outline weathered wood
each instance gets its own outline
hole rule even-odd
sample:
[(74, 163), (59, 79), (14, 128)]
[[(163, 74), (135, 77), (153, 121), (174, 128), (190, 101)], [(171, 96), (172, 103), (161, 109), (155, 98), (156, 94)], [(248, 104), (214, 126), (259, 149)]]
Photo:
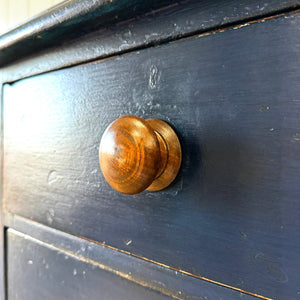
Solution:
[[(5, 130), (4, 191), (5, 203), (8, 210), (62, 230), (107, 244), (197, 275), (268, 297), (280, 299), (292, 299), (298, 296), (300, 253), (299, 236), (300, 222), (298, 201), (300, 197), (299, 176), (299, 46), (298, 31), (300, 20), (299, 15), (294, 14), (238, 28), (141, 51), (115, 58), (63, 70), (19, 81), (4, 88), (4, 126)], [(125, 196), (113, 191), (106, 183), (98, 167), (98, 146), (103, 131), (110, 122), (123, 114), (134, 114), (144, 118), (154, 117), (169, 121), (177, 130), (183, 146), (183, 166), (181, 174), (173, 186), (164, 192)]]
[(0, 37), (0, 65), (6, 64), (19, 58), (23, 57), (31, 53), (65, 40), (66, 36), (71, 37), (79, 37), (83, 34), (90, 31), (94, 28), (97, 28), (109, 25), (117, 20), (121, 21), (152, 9), (156, 9), (171, 2), (170, 0), (154, 0), (150, 1), (136, 0), (111, 0), (89, 1), (84, 2), (79, 0), (66, 1), (56, 6), (56, 9), (50, 9), (13, 30)]
[[(150, 289), (174, 297), (172, 298), (189, 299), (258, 299), (255, 297), (202, 280), (184, 274), (164, 267), (132, 256), (99, 244), (94, 243), (68, 234), (15, 215), (6, 214), (6, 225), (22, 234), (35, 240), (47, 246), (50, 245), (64, 252), (71, 254), (80, 260), (84, 259), (91, 262), (96, 267), (105, 270), (123, 277), (129, 274), (127, 279)], [(58, 268), (64, 268), (64, 264), (56, 267)], [(35, 258), (39, 258), (38, 253)]]
[(102, 264), (93, 261), (77, 255), (72, 252), (67, 252), (52, 245), (41, 242), (11, 229), (7, 231), (7, 257), (9, 262), (7, 271), (8, 277), (8, 299), (12, 300), (23, 299), (45, 299), (49, 300), (70, 299), (86, 300), (99, 299), (134, 299), (138, 300), (143, 299), (147, 300), (158, 299), (171, 299), (173, 298), (162, 294), (144, 287), (126, 279), (127, 275), (130, 279), (130, 274), (126, 274), (122, 277), (104, 268)]
[[(0, 65), (5, 65), (19, 59), (23, 61), (26, 56), (30, 55), (37, 56), (39, 51), (46, 49), (47, 56), (35, 66), (33, 63), (29, 64), (29, 69), (23, 68), (19, 76), (24, 76), (23, 72), (28, 72), (32, 69), (43, 70), (58, 62), (64, 66), (122, 52), (133, 48), (144, 47), (194, 33), (198, 33), (235, 23), (294, 9), (300, 6), (300, 0), (239, 0), (214, 1), (206, 0), (187, 0), (175, 2), (170, 0), (154, 0), (150, 1), (136, 0), (92, 1), (84, 2), (77, 0), (75, 1), (68, 1), (54, 9), (0, 37)], [(54, 52), (54, 45), (63, 50), (63, 57)]]

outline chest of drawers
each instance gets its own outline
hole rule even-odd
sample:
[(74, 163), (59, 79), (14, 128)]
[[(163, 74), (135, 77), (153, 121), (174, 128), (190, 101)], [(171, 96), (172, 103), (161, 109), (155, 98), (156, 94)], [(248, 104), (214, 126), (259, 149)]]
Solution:
[[(252, 299), (296, 299), (300, 298), (299, 179), (300, 168), (299, 35), (300, 16), (297, 10), (298, 1), (228, 1), (224, 3), (205, 1), (164, 2), (114, 1), (93, 4), (86, 2), (67, 2), (0, 38), (2, 97), (2, 230), (1, 235), (2, 297), (9, 299)], [(134, 115), (144, 118), (156, 118), (166, 121), (175, 129), (182, 147), (182, 166), (177, 178), (168, 188), (158, 192), (145, 191), (136, 195), (123, 195), (112, 189), (104, 179), (99, 166), (98, 155), (100, 139), (106, 127), (122, 115)]]

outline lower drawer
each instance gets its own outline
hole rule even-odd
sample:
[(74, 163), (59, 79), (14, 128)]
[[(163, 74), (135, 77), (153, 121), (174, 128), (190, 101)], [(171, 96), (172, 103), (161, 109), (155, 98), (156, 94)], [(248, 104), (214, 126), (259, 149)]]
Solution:
[(7, 233), (7, 279), (8, 299), (13, 300), (21, 299), (36, 300), (43, 299), (48, 300), (79, 299), (77, 300), (115, 299), (150, 299), (174, 299), (134, 283), (102, 269), (80, 256), (72, 256), (60, 249), (32, 238), (14, 230), (9, 229)]

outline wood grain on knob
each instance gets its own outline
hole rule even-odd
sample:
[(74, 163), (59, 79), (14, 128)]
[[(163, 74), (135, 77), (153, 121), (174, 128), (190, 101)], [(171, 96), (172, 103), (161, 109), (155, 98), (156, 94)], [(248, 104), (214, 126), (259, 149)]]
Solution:
[(104, 176), (107, 181), (113, 188), (122, 193), (129, 194), (136, 194), (145, 190), (158, 191), (168, 186), (176, 177), (181, 164), (181, 149), (179, 141), (175, 132), (167, 123), (157, 119), (144, 120), (135, 116), (123, 116), (111, 123), (105, 131), (100, 142), (99, 157), (100, 166)]

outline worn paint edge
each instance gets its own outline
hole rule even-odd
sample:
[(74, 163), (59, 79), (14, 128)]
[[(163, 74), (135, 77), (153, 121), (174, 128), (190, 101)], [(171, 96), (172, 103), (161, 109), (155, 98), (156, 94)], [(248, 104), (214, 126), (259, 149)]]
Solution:
[[(210, 33), (213, 34), (225, 31), (226, 30), (235, 30), (252, 25), (253, 24), (262, 23), (269, 20), (275, 19), (281, 17), (288, 16), (299, 13), (300, 11), (300, 9), (296, 9), (296, 10), (289, 12), (281, 13), (274, 15), (265, 17), (260, 19), (254, 20), (241, 24), (223, 29), (224, 30), (220, 29), (215, 31), (213, 31)], [(202, 35), (201, 34), (197, 36), (200, 37), (204, 35)]]
[[(72, 18), (78, 17), (83, 12), (76, 10), (76, 5), (72, 4), (73, 0), (65, 0), (61, 2), (44, 10), (37, 14), (25, 20), (20, 24), (18, 24), (7, 31), (0, 35), (0, 50), (3, 50), (15, 44), (20, 40), (24, 40), (30, 38), (35, 35), (37, 36), (45, 31), (57, 26), (68, 21)], [(103, 7), (108, 4), (118, 1), (116, 0), (102, 0), (93, 4), (93, 3), (89, 5), (89, 9), (92, 10)], [(56, 12), (56, 19), (57, 23), (52, 24), (50, 16), (52, 12)], [(35, 22), (40, 22), (41, 20), (44, 22), (44, 26), (36, 25)], [(60, 12), (60, 9), (68, 10), (69, 15), (64, 12)], [(50, 21), (46, 20), (50, 17)]]
[(271, 298), (270, 298), (254, 293), (238, 288), (213, 280), (210, 279), (205, 277), (188, 272), (184, 270), (178, 269), (156, 261), (147, 258), (127, 251), (110, 246), (106, 244), (89, 239), (82, 236), (77, 236), (80, 238), (88, 241), (116, 251), (141, 259), (146, 261), (160, 266), (171, 270), (177, 272), (199, 279), (203, 280), (207, 282), (211, 283), (224, 287), (240, 292), (246, 294), (257, 297), (261, 299), (268, 300), (275, 300)]
[(6, 75), (5, 83), (11, 83), (37, 75), (43, 74), (51, 72), (55, 70), (59, 70), (79, 66), (77, 65), (82, 65), (99, 62), (121, 55), (123, 55), (141, 51), (150, 48), (160, 47), (164, 45), (179, 42), (183, 40), (194, 38), (198, 38), (208, 36), (214, 34), (246, 27), (252, 24), (266, 22), (264, 21), (268, 20), (299, 13), (300, 12), (299, 5), (284, 9), (280, 9), (276, 11), (261, 16), (255, 16), (243, 19), (244, 20), (235, 21), (223, 24), (224, 25), (210, 27), (204, 30), (198, 30), (189, 32), (185, 34), (180, 34), (155, 41), (151, 41), (148, 43), (141, 45), (134, 46), (127, 49), (119, 50), (112, 51), (111, 53), (99, 53), (98, 55), (81, 60), (81, 59), (76, 60), (71, 63), (59, 64), (48, 69), (43, 71), (37, 70), (23, 76), (14, 77), (9, 70)]
[[(271, 16), (269, 15), (257, 18), (256, 16), (254, 20), (250, 19), (251, 20), (243, 20), (243, 22), (238, 21), (220, 26), (220, 28), (216, 29), (211, 28), (200, 33), (194, 32), (190, 32), (186, 35), (180, 35), (173, 38), (171, 40), (167, 38), (159, 41), (159, 42), (150, 43), (143, 46), (139, 46), (130, 48), (125, 50), (113, 52), (112, 54), (105, 55), (94, 58), (88, 59), (84, 61), (75, 62), (74, 64), (69, 65), (56, 69), (57, 70), (67, 69), (72, 67), (90, 65), (88, 64), (100, 63), (103, 61), (109, 60), (121, 55), (125, 55), (135, 53), (139, 54), (139, 52), (150, 48), (156, 48), (171, 44), (175, 44), (179, 42), (191, 39), (200, 38), (216, 34), (239, 29), (255, 24), (262, 23), (266, 21), (288, 16), (295, 15), (300, 12), (300, 8), (297, 7), (291, 11), (280, 12)], [(39, 75), (51, 72), (55, 70), (49, 70), (49, 71), (38, 73), (33, 75)], [(6, 83), (14, 83), (19, 80), (12, 80), (12, 82), (8, 79)], [(20, 80), (31, 77), (32, 75), (21, 78)]]
[(181, 298), (173, 294), (148, 283), (138, 279), (130, 274), (125, 273), (117, 270), (113, 268), (99, 262), (74, 252), (57, 246), (58, 245), (51, 244), (40, 240), (29, 235), (16, 230), (12, 228), (7, 228), (7, 234), (11, 233), (20, 237), (24, 239), (35, 243), (41, 246), (58, 252), (63, 253), (77, 260), (94, 266), (114, 274), (120, 277), (128, 280), (144, 287), (149, 288), (156, 291), (173, 298), (174, 299), (185, 299), (189, 296), (183, 294)]
[[(266, 300), (274, 300), (274, 299), (238, 288), (205, 277), (200, 275), (193, 274), (184, 270), (179, 269), (151, 259), (108, 245), (105, 243), (100, 242), (78, 235), (73, 234), (53, 228), (47, 226), (34, 220), (18, 215), (14, 214), (10, 212), (5, 212), (4, 225), (11, 229), (37, 240), (43, 243), (51, 245), (56, 248), (62, 251), (69, 251), (59, 247), (52, 243), (42, 241), (38, 238), (32, 237), (29, 233), (25, 233), (26, 231), (24, 224), (29, 224), (31, 228), (34, 223), (34, 227), (43, 228), (47, 230), (60, 232), (65, 235), (69, 235), (89, 242), (114, 251), (148, 262), (160, 267), (189, 276), (196, 279), (200, 279), (206, 282), (213, 284), (255, 297)], [(178, 291), (170, 288), (167, 294), (164, 290), (162, 291), (159, 286), (151, 285), (132, 276), (128, 277), (126, 273), (123, 277), (136, 283), (160, 292), (176, 299), (185, 299), (185, 295)], [(97, 261), (86, 257), (77, 253), (72, 253), (76, 256), (83, 257), (87, 263), (86, 259), (90, 259), (96, 263)], [(120, 272), (113, 268), (107, 267), (113, 270), (112, 273), (118, 274), (114, 272)], [(180, 297), (179, 297), (173, 293), (180, 294)], [(121, 271), (120, 274), (124, 274)]]
[(190, 36), (185, 36), (173, 41), (170, 41), (169, 44), (172, 44), (176, 42), (193, 38), (199, 38), (216, 34), (228, 31), (240, 29), (244, 27), (247, 27), (254, 24), (263, 23), (266, 21), (275, 19), (300, 13), (300, 9), (297, 9), (287, 12), (278, 13), (274, 15), (266, 16), (252, 20), (237, 24), (231, 25), (230, 24), (225, 27), (197, 34), (194, 34)]

